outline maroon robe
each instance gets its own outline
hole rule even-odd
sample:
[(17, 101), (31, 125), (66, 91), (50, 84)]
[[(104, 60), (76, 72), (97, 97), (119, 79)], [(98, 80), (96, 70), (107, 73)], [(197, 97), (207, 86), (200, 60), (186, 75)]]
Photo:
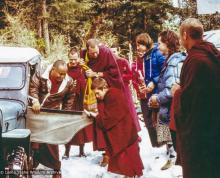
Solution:
[(99, 113), (96, 119), (97, 124), (101, 129), (105, 137), (106, 147), (106, 151), (110, 158), (108, 167), (108, 171), (128, 176), (142, 175), (143, 164), (139, 154), (139, 149), (137, 141), (138, 137), (136, 128), (130, 114), (128, 105), (125, 103), (127, 102), (121, 90), (114, 88), (109, 88), (103, 100), (102, 107), (99, 107)]
[(130, 111), (133, 117), (132, 117), (134, 122), (138, 132), (139, 131), (141, 130), (141, 129), (139, 121), (135, 108), (131, 92), (129, 87), (130, 81), (132, 78), (132, 73), (130, 68), (129, 65), (128, 61), (126, 59), (118, 57), (117, 62), (119, 69), (121, 73), (124, 84), (125, 90), (125, 95), (128, 101), (128, 106), (129, 104)]
[[(71, 67), (73, 68), (68, 67), (68, 75), (71, 77), (75, 80), (76, 80), (76, 90), (75, 101), (76, 101), (73, 106), (72, 109), (73, 110), (83, 111), (83, 102), (84, 94), (86, 83), (85, 75), (83, 69), (78, 65), (74, 67)], [(92, 125), (90, 125), (86, 127), (79, 131), (67, 145), (81, 145), (85, 143), (90, 142), (93, 140), (93, 132)]]
[(220, 52), (215, 48), (213, 44), (203, 41), (197, 43), (188, 51), (188, 55), (183, 65), (181, 74), (180, 83), (181, 88), (178, 91), (178, 102), (176, 100), (177, 105), (175, 108), (175, 121), (180, 143), (180, 150), (181, 162), (183, 169), (183, 178), (220, 178), (220, 172), (219, 167), (220, 159), (219, 152), (220, 148), (220, 144), (219, 140), (220, 136), (220, 111), (219, 107), (220, 97)]
[(77, 102), (75, 102), (75, 104), (72, 109), (72, 110), (76, 110), (81, 111), (83, 110), (83, 102), (84, 92), (86, 84), (86, 80), (84, 72), (82, 68), (78, 65), (77, 66), (70, 68), (68, 65), (68, 75), (75, 80), (76, 80), (77, 84), (76, 82), (76, 98), (75, 98)]
[[(95, 59), (89, 60), (87, 64), (93, 71), (98, 72), (102, 72), (104, 76), (103, 77), (107, 82), (110, 87), (113, 87), (121, 89), (124, 91), (124, 86), (122, 78), (117, 64), (116, 61), (117, 60), (115, 56), (110, 49), (103, 45), (102, 45), (100, 46), (99, 47), (99, 54), (97, 59)], [(101, 130), (97, 127), (97, 123), (95, 121), (94, 123), (94, 139), (93, 146), (94, 150), (103, 150), (103, 149), (105, 146), (104, 137)], [(85, 59), (86, 57), (86, 49), (84, 50), (82, 50), (80, 54), (80, 57)]]
[(144, 83), (145, 85), (144, 79), (142, 79), (139, 73), (141, 73), (142, 77), (144, 77), (144, 72), (145, 74), (144, 70), (143, 59), (136, 59), (134, 63), (133, 61), (131, 68), (132, 76), (132, 82), (133, 86), (135, 89), (137, 93), (137, 95), (140, 100), (142, 99), (146, 99), (146, 95), (144, 95), (140, 92), (139, 87)]
[(175, 99), (177, 98), (173, 97), (170, 109), (170, 122), (169, 126), (171, 130), (176, 132), (175, 120), (174, 115), (175, 101), (176, 103)]
[[(101, 129), (98, 125), (97, 121), (95, 119), (93, 123), (94, 128), (93, 139), (94, 137), (93, 142), (93, 147), (94, 151), (99, 150), (103, 151), (104, 149), (105, 151), (106, 145), (105, 139), (103, 133)], [(104, 109), (104, 105), (103, 101), (98, 101), (98, 110), (102, 110)]]
[[(99, 54), (97, 59), (95, 59), (89, 60), (87, 64), (93, 71), (98, 72), (102, 72), (104, 76), (103, 77), (107, 82), (109, 86), (121, 89), (124, 89), (124, 86), (122, 78), (117, 64), (116, 61), (117, 60), (115, 56), (110, 49), (104, 46), (99, 46)], [(85, 59), (86, 54), (86, 50), (82, 50), (80, 56)]]

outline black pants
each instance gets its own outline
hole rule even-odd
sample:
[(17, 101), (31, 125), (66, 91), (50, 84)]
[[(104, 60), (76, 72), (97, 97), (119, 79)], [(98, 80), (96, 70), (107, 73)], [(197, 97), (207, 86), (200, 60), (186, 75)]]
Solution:
[(147, 126), (148, 131), (152, 146), (154, 147), (158, 147), (157, 136), (156, 128), (154, 126), (153, 128), (152, 115), (152, 111), (153, 110), (149, 109), (148, 104), (148, 100), (146, 99), (141, 99), (140, 102), (142, 112), (145, 124), (146, 128)]

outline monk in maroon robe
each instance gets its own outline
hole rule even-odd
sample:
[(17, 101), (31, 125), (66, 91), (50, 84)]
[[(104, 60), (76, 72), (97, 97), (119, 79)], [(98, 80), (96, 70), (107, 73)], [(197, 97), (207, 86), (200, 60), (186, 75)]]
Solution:
[[(116, 62), (116, 57), (110, 49), (103, 45), (100, 45), (98, 41), (95, 39), (91, 39), (87, 41), (86, 48), (85, 50), (82, 50), (80, 55), (83, 60), (79, 63), (84, 64), (85, 64), (91, 69), (86, 71), (86, 76), (89, 77), (95, 78), (96, 77), (103, 77), (107, 82), (109, 86), (114, 87), (115, 87), (124, 91), (124, 86), (123, 82), (118, 66)], [(101, 131), (97, 125), (95, 121), (94, 124), (94, 133), (93, 146), (94, 150), (102, 150), (105, 148), (105, 144), (104, 137)], [(103, 161), (104, 159), (104, 164), (100, 164), (104, 166), (107, 162), (108, 158), (103, 157)]]
[(178, 104), (175, 108), (175, 121), (180, 143), (180, 148), (181, 164), (183, 168), (183, 178), (220, 178), (220, 172), (219, 167), (220, 159), (219, 155), (220, 145), (219, 141), (220, 135), (220, 112), (219, 108), (220, 94), (220, 51), (217, 50), (214, 45), (203, 40), (203, 26), (199, 20), (193, 18), (189, 18), (182, 22), (180, 29), (180, 37), (182, 45), (187, 49), (188, 55), (183, 65), (180, 81), (180, 88), (175, 95), (178, 99)]
[[(75, 93), (75, 84), (73, 80), (67, 74), (67, 66), (65, 62), (61, 60), (57, 60), (54, 64), (50, 66), (42, 73), (37, 73), (32, 77), (30, 85), (29, 94), (33, 98), (32, 105), (32, 110), (36, 113), (40, 113), (40, 108), (42, 107), (52, 109), (57, 109), (70, 110), (74, 103)], [(36, 167), (38, 162), (44, 165), (57, 171), (60, 171), (61, 166), (61, 162), (59, 160), (59, 152), (58, 145), (47, 144), (43, 143), (33, 143), (34, 157), (34, 162)], [(62, 176), (59, 174), (54, 174), (52, 178), (59, 178)]]
[(132, 78), (132, 72), (131, 70), (128, 62), (127, 59), (122, 58), (116, 55), (117, 57), (117, 63), (122, 76), (123, 82), (124, 82), (125, 94), (129, 104), (130, 111), (133, 117), (132, 117), (134, 122), (138, 132), (139, 131), (141, 130), (141, 129), (139, 121), (135, 108), (132, 97), (131, 91), (129, 85)]
[[(71, 110), (83, 111), (83, 101), (86, 83), (85, 75), (83, 70), (81, 66), (79, 64), (79, 56), (77, 52), (77, 49), (73, 48), (72, 48), (69, 53), (68, 73), (69, 76), (75, 80), (76, 80), (76, 90), (75, 101), (76, 101), (72, 107)], [(78, 145), (79, 147), (79, 156), (85, 156), (84, 149), (84, 144), (93, 140), (92, 134), (93, 132), (92, 125), (90, 125), (85, 128), (79, 131), (73, 138), (70, 142), (65, 145), (65, 152), (63, 158), (69, 158), (69, 154), (71, 146), (72, 145)]]
[(89, 77), (103, 77), (107, 82), (109, 86), (115, 87), (120, 89), (124, 89), (124, 85), (123, 82), (118, 66), (116, 62), (116, 56), (114, 55), (110, 49), (103, 45), (99, 45), (98, 41), (94, 39), (89, 39), (87, 43), (87, 49), (83, 50), (82, 50), (80, 55), (84, 60), (86, 64), (91, 70), (87, 70), (86, 72), (86, 76)]
[(134, 176), (142, 176), (143, 164), (139, 153), (138, 138), (137, 131), (133, 121), (132, 120), (130, 112), (122, 91), (116, 88), (111, 87), (109, 88), (106, 81), (102, 78), (97, 78), (93, 80), (92, 88), (95, 93), (97, 100), (99, 100), (99, 103), (102, 103), (102, 107), (98, 111), (98, 115), (91, 113), (91, 116), (94, 116), (99, 128), (101, 129), (105, 137), (106, 147), (106, 152), (110, 158), (109, 160), (108, 171), (115, 173), (120, 174), (131, 177)]

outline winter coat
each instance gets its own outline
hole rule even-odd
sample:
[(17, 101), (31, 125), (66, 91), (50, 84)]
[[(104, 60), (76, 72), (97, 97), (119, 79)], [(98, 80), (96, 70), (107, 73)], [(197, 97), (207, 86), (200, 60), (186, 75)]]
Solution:
[(161, 72), (158, 83), (158, 93), (157, 98), (160, 104), (159, 115), (159, 122), (166, 124), (169, 124), (170, 118), (170, 109), (172, 98), (171, 93), (171, 89), (172, 85), (176, 83), (178, 84), (179, 82), (181, 69), (184, 59), (185, 61), (186, 55), (183, 53), (178, 52), (180, 53), (175, 53), (170, 56), (164, 64), (162, 69)]
[(38, 100), (42, 106), (43, 107), (53, 109), (58, 109), (71, 110), (72, 107), (74, 103), (75, 93), (75, 85), (73, 80), (67, 75), (66, 75), (59, 88), (57, 93), (51, 94), (50, 93), (52, 84), (49, 78), (49, 74), (53, 66), (49, 66), (43, 73), (39, 72), (36, 73), (32, 78), (30, 85), (29, 92), (30, 96)]
[(161, 70), (165, 60), (165, 58), (161, 53), (159, 50), (157, 45), (155, 45), (153, 49), (148, 53), (144, 56), (144, 65), (145, 81), (146, 85), (150, 82), (152, 81), (156, 86), (155, 90), (154, 88), (154, 94), (157, 90), (157, 85), (159, 78)]
[[(41, 107), (52, 109), (58, 109), (71, 110), (72, 107), (74, 103), (75, 93), (75, 86), (73, 81), (67, 74), (64, 79), (60, 85), (58, 89), (57, 87), (58, 85), (52, 88), (52, 82), (49, 78), (49, 75), (52, 68), (52, 65), (42, 72), (38, 71), (32, 78), (30, 83), (29, 94), (32, 98), (35, 98), (32, 100), (37, 100), (41, 103)], [(54, 145), (42, 143), (32, 143), (32, 148), (37, 149), (38, 149), (38, 154), (34, 156), (34, 160), (36, 160), (40, 163), (48, 167), (56, 170), (60, 170), (61, 164), (59, 160), (59, 150), (58, 145)], [(58, 90), (58, 92), (53, 92)], [(50, 92), (52, 93), (54, 94), (50, 94)]]

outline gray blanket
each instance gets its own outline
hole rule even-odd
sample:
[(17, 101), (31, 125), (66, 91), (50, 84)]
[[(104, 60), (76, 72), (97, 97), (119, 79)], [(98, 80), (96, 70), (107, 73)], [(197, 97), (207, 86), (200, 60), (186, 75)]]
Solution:
[(87, 117), (84, 113), (76, 113), (72, 114), (62, 113), (56, 112), (58, 113), (44, 112), (44, 111), (39, 114), (34, 114), (31, 109), (28, 109), (27, 116), (27, 126), (31, 131), (31, 141), (34, 142), (42, 143), (55, 144), (65, 144), (69, 142), (78, 131), (92, 123), (92, 120)]

